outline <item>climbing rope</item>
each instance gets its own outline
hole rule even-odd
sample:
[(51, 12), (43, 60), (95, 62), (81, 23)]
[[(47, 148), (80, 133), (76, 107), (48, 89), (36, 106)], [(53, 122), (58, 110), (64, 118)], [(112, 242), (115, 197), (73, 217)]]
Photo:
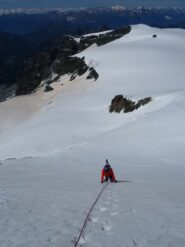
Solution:
[(98, 201), (106, 187), (107, 187), (108, 183), (106, 183), (101, 190), (95, 201), (92, 205), (86, 217), (83, 225), (80, 231), (80, 233), (76, 241), (75, 242), (74, 247), (77, 247), (78, 244), (82, 235), (84, 232), (85, 228), (87, 224), (87, 222), (91, 213), (92, 212), (94, 207)]

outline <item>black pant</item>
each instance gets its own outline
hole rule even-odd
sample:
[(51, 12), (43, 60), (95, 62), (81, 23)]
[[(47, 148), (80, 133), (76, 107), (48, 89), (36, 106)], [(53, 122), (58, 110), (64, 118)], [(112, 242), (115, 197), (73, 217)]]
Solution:
[(113, 179), (111, 175), (109, 176), (105, 176), (105, 180), (107, 183), (108, 179), (110, 179), (110, 182), (113, 182)]

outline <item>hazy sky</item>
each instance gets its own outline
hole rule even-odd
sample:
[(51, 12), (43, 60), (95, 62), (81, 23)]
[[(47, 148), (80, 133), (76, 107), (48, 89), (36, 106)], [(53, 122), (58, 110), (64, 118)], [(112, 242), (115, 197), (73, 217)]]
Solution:
[(120, 4), (126, 6), (130, 7), (137, 6), (156, 6), (171, 7), (169, 6), (185, 7), (185, 0), (0, 0), (0, 8), (48, 8), (63, 7), (67, 8), (74, 7), (89, 7), (108, 6)]

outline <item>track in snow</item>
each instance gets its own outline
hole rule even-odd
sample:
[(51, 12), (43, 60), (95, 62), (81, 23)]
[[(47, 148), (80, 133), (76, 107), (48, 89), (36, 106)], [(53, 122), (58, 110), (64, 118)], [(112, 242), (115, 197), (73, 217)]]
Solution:
[[(84, 247), (110, 247), (114, 246), (119, 247), (132, 247), (139, 246), (137, 247), (160, 246), (183, 246), (185, 239), (183, 233), (185, 229), (183, 225), (185, 218), (184, 214), (177, 212), (177, 209), (179, 202), (175, 203), (170, 201), (165, 190), (166, 186), (165, 184), (149, 184), (147, 185), (140, 182), (124, 184), (110, 184), (97, 205), (90, 218), (83, 238), (79, 246)], [(181, 205), (181, 213), (185, 212), (185, 206)], [(177, 230), (178, 232), (178, 238), (177, 235)]]

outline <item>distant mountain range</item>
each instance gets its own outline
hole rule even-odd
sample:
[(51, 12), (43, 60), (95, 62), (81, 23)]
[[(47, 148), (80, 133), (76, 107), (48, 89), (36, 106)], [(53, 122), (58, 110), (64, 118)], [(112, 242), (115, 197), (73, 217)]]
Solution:
[(0, 10), (0, 30), (7, 32), (19, 34), (24, 34), (34, 32), (43, 29), (49, 28), (53, 25), (57, 23), (62, 25), (66, 29), (70, 27), (77, 28), (87, 28), (94, 27), (98, 25), (105, 25), (109, 28), (115, 28), (126, 25), (143, 23), (149, 25), (160, 27), (184, 27), (185, 15), (185, 8), (145, 8), (143, 7), (130, 9), (119, 6), (115, 6), (111, 8), (96, 8), (71, 9), (63, 10), (65, 9), (57, 9), (52, 10), (44, 9), (30, 9), (26, 10), (20, 9), (4, 10)]
[(60, 39), (67, 35), (79, 36), (88, 33), (96, 32), (115, 29), (134, 24), (137, 24), (141, 23), (156, 27), (165, 28), (185, 28), (185, 8), (145, 8), (143, 7), (131, 9), (125, 8), (122, 6), (114, 6), (110, 8), (97, 8), (65, 9), (55, 9), (51, 10), (45, 9), (30, 9), (26, 10), (20, 9), (4, 10), (0, 10), (0, 95), (1, 93), (1, 86), (6, 87), (16, 83), (17, 77), (17, 69), (19, 64), (23, 63), (24, 59), (28, 57), (33, 53), (46, 51), (49, 49), (55, 49), (55, 41)]

